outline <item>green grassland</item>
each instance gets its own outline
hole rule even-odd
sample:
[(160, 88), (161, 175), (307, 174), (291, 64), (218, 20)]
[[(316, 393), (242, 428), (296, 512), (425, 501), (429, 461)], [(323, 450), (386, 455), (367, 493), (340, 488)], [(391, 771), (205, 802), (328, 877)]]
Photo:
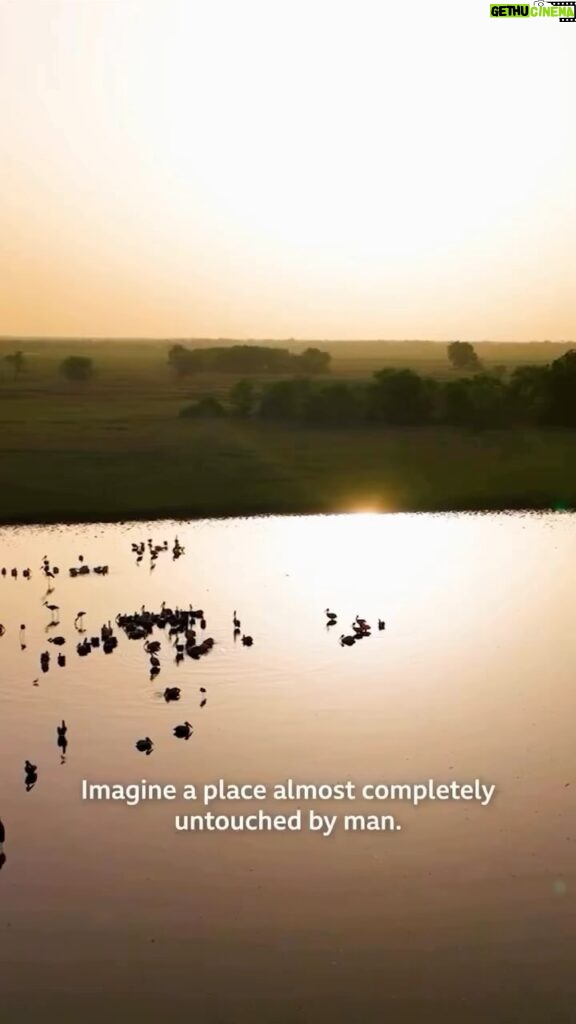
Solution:
[[(468, 432), (449, 428), (316, 429), (233, 419), (198, 421), (178, 418), (182, 405), (203, 394), (226, 395), (234, 377), (176, 379), (165, 362), (170, 342), (4, 342), (0, 344), (0, 522), (40, 522), (344, 511), (356, 509), (419, 510), (576, 507), (576, 431), (517, 430)], [(408, 366), (424, 373), (449, 377), (445, 346), (419, 343), (345, 343), (317, 344), (333, 353), (332, 379), (365, 380), (384, 366)], [(488, 366), (550, 361), (571, 346), (490, 346), (490, 361), (479, 344), (477, 352)], [(92, 356), (95, 366), (95, 379), (85, 383), (66, 382), (57, 372), (61, 360), (72, 353)], [(27, 359), (27, 371), (16, 379), (1, 355), (22, 348)]]

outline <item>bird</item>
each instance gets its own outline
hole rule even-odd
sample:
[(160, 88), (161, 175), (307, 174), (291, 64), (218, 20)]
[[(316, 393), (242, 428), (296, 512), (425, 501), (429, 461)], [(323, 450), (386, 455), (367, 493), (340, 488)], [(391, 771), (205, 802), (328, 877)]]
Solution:
[(203, 698), (200, 703), (200, 708), (202, 708), (206, 705), (207, 701), (207, 698)]
[(239, 630), (241, 626), (241, 623), (237, 616), (237, 614), (236, 610), (234, 610), (233, 617), (233, 624), (234, 628)]
[(83, 618), (86, 614), (86, 612), (84, 611), (78, 611), (74, 620), (74, 624), (76, 624), (77, 623), (79, 619)]
[(342, 634), (340, 637), (340, 644), (344, 646), (352, 646), (356, 642), (356, 638), (352, 636)]
[(38, 779), (37, 766), (33, 765), (30, 761), (26, 760), (25, 765), (25, 788), (28, 793), (35, 785)]
[(253, 640), (252, 636), (248, 635), (243, 635), (242, 638), (242, 644), (245, 646), (252, 646), (253, 644)]
[(46, 608), (54, 614), (54, 613), (59, 611), (59, 606), (54, 605), (47, 602), (44, 602)]
[(66, 724), (64, 720), (62, 720), (61, 726), (57, 726), (57, 733), (59, 738), (61, 738), (65, 737), (67, 732), (67, 728)]
[(381, 619), (378, 619), (378, 629), (381, 631), (385, 629), (385, 621)]
[(192, 734), (193, 730), (192, 724), (187, 721), (184, 724), (176, 726), (173, 731), (174, 736), (178, 738), (182, 738), (188, 740)]
[(181, 691), (179, 687), (167, 687), (164, 691), (163, 695), (166, 702), (175, 701), (180, 700)]
[(136, 749), (141, 752), (144, 752), (147, 756), (150, 755), (153, 749), (153, 743), (149, 736), (145, 738), (138, 740), (136, 743)]
[(58, 646), (61, 646), (66, 643), (66, 641), (64, 637), (60, 636), (55, 637), (47, 639), (49, 643), (54, 644)]
[(4, 844), (6, 836), (6, 833), (4, 824), (2, 820), (0, 818), (0, 848)]
[(327, 608), (326, 607), (325, 613), (327, 617), (331, 622), (335, 622), (337, 618), (337, 614), (332, 612)]
[(200, 687), (200, 691), (201, 693), (205, 693), (207, 692), (205, 687)]

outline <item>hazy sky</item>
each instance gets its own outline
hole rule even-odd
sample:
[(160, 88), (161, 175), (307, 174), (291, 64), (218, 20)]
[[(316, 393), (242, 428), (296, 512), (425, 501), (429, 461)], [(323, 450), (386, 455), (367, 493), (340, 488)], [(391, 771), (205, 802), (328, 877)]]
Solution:
[(0, 0), (0, 333), (271, 338), (576, 339), (576, 26), (550, 18), (490, 19), (487, 0), (162, 0)]

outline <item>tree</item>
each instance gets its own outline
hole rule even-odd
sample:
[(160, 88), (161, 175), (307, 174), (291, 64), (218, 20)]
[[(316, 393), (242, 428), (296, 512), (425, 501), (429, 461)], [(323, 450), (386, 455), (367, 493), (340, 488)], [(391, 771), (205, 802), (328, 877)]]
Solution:
[(247, 379), (240, 379), (231, 389), (229, 395), (229, 400), (235, 414), (242, 417), (246, 417), (250, 415), (254, 408), (256, 401), (256, 391), (253, 383)]
[(294, 379), (277, 381), (269, 386), (264, 392), (260, 404), (260, 414), (263, 418), (293, 420), (303, 419), (310, 392), (309, 380), (296, 378)]
[(26, 367), (26, 358), (22, 351), (16, 351), (5, 356), (5, 361), (12, 367), (15, 379), (25, 371)]
[(74, 381), (87, 381), (93, 376), (94, 370), (93, 359), (83, 356), (69, 356), (60, 364), (60, 373), (69, 380)]
[(362, 421), (364, 411), (360, 395), (357, 390), (344, 382), (331, 384), (310, 393), (305, 409), (305, 417), (308, 422), (316, 423), (322, 425), (335, 425), (354, 424)]
[(415, 425), (427, 422), (431, 419), (433, 410), (433, 388), (432, 383), (411, 370), (384, 369), (374, 374), (374, 381), (369, 390), (369, 403), (371, 416), (376, 420), (393, 425)]
[(508, 397), (505, 385), (498, 377), (482, 374), (469, 378), (464, 378), (444, 383), (442, 392), (444, 421), (454, 425), (481, 428), (503, 426), (509, 417)]
[(528, 365), (515, 368), (510, 377), (507, 390), (507, 399), (511, 417), (515, 421), (526, 423), (538, 424), (544, 422), (547, 417), (549, 406), (549, 383), (550, 369), (548, 365), (542, 366)]
[(550, 365), (546, 381), (547, 385), (547, 399), (546, 418), (549, 423), (561, 426), (576, 426), (576, 350), (570, 350), (561, 357), (553, 361)]
[(481, 364), (477, 354), (472, 345), (468, 342), (455, 341), (449, 344), (447, 350), (448, 358), (453, 368), (457, 370), (468, 371), (477, 371), (481, 369)]
[(299, 371), (305, 374), (323, 374), (328, 372), (330, 366), (331, 358), (330, 354), (314, 347), (309, 347), (297, 357)]
[(222, 404), (214, 396), (205, 396), (199, 400), (184, 407), (180, 411), (179, 416), (183, 418), (222, 418), (225, 414), (225, 410)]
[(192, 355), (191, 351), (180, 344), (176, 344), (169, 349), (168, 356), (168, 361), (170, 366), (179, 377), (191, 372), (189, 367), (190, 361), (189, 356)]

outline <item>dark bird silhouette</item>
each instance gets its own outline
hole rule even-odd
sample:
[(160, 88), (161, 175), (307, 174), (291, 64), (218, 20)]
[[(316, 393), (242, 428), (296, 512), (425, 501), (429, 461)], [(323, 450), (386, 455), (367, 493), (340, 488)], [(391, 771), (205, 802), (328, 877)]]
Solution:
[(5, 827), (2, 820), (0, 818), (0, 847), (4, 844), (6, 836)]
[(200, 687), (200, 691), (201, 693), (205, 693), (207, 692), (205, 687)]
[(58, 646), (61, 646), (66, 643), (66, 641), (64, 637), (60, 636), (55, 637), (47, 639), (49, 643), (54, 644)]
[(57, 728), (58, 735), (57, 738), (57, 745), (61, 752), (61, 764), (66, 763), (66, 753), (68, 745), (68, 741), (66, 733), (67, 731), (65, 723), (63, 720), (62, 726)]
[(252, 646), (254, 641), (253, 642), (253, 637), (249, 635), (243, 635), (242, 638), (242, 644), (245, 646)]
[(207, 698), (203, 698), (205, 699), (202, 699), (199, 706), (202, 708), (206, 705), (207, 701)]
[(233, 617), (233, 625), (236, 630), (239, 630), (241, 627), (241, 623), (237, 616), (237, 614), (236, 610), (234, 610)]
[(37, 766), (33, 765), (30, 761), (26, 760), (25, 763), (25, 788), (28, 793), (35, 785), (38, 779), (38, 771)]
[(173, 735), (177, 738), (182, 738), (188, 740), (192, 734), (193, 730), (192, 724), (187, 721), (184, 724), (178, 725), (173, 729)]
[(59, 667), (65, 667), (66, 663), (66, 657), (64, 654), (60, 653), (57, 656), (57, 663)]
[(347, 636), (343, 634), (340, 637), (340, 644), (343, 646), (352, 646), (356, 641), (355, 637), (349, 635)]
[(177, 701), (179, 700), (181, 695), (181, 691), (179, 687), (167, 687), (165, 690), (163, 695), (166, 702)]
[(153, 749), (153, 743), (149, 736), (145, 738), (138, 740), (136, 743), (136, 749), (141, 752), (144, 752), (147, 756), (150, 755)]
[(329, 621), (329, 624), (336, 622), (337, 618), (337, 614), (332, 612), (327, 608), (326, 607), (325, 613)]
[(381, 631), (385, 629), (385, 621), (381, 619), (378, 619), (378, 629)]
[(57, 731), (58, 737), (65, 737), (67, 733), (67, 728), (66, 724), (64, 720), (62, 720), (61, 726), (57, 726)]

